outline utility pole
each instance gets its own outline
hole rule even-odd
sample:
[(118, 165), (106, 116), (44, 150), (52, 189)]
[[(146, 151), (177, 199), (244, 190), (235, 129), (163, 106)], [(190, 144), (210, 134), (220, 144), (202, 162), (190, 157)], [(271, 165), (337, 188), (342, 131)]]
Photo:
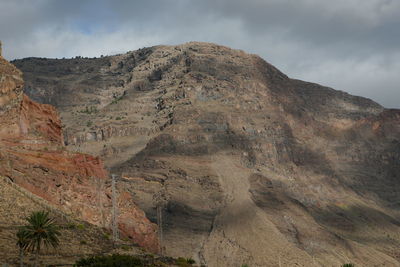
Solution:
[(161, 205), (157, 205), (157, 221), (158, 227), (159, 245), (159, 250), (161, 255), (165, 254), (164, 253), (163, 248), (163, 231), (162, 214), (162, 207)]
[(12, 159), (10, 159), (10, 154), (7, 154), (8, 159), (9, 175), (12, 180), (13, 178), (13, 170), (14, 166), (12, 165), (14, 165)]
[(104, 221), (104, 214), (103, 210), (104, 208), (102, 200), (103, 189), (103, 185), (102, 180), (99, 176), (97, 179), (98, 186), (97, 191), (98, 189), (98, 203), (100, 214), (100, 224), (103, 228), (105, 226)]
[(113, 239), (114, 245), (115, 245), (118, 239), (118, 231), (117, 212), (117, 208), (116, 189), (116, 175), (114, 174), (112, 174), (112, 223)]
[(168, 201), (168, 199), (164, 189), (163, 189), (157, 193), (153, 196), (153, 200), (155, 207), (156, 205), (157, 219), (158, 230), (159, 248), (159, 253), (164, 256), (165, 250), (164, 252), (163, 237), (163, 220), (162, 216), (163, 214), (163, 210), (165, 206)]

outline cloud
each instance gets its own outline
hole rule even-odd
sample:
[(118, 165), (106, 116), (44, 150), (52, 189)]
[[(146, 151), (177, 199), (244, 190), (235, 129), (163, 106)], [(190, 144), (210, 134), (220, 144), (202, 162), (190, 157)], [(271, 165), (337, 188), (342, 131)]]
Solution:
[(4, 55), (9, 59), (31, 56), (51, 57), (94, 56), (124, 52), (142, 47), (163, 44), (177, 44), (193, 40), (213, 42), (258, 54), (279, 68), (291, 77), (320, 83), (331, 87), (371, 98), (387, 107), (400, 107), (400, 79), (395, 71), (399, 69), (400, 55), (400, 36), (398, 32), (400, 25), (400, 0), (340, 0), (332, 1), (310, 0), (170, 0), (149, 0), (145, 1), (127, 0), (0, 0), (0, 37), (4, 43)]

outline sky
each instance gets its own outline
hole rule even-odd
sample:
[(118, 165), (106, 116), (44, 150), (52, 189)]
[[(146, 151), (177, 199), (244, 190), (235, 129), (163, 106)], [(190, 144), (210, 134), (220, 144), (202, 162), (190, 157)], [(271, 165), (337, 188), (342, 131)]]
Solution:
[(3, 56), (9, 60), (33, 56), (58, 58), (80, 56), (90, 57), (122, 53), (144, 47), (163, 44), (172, 45), (193, 41), (212, 42), (259, 55), (292, 78), (314, 82), (353, 94), (370, 98), (388, 108), (400, 108), (400, 0), (194, 0), (0, 0), (0, 39), (3, 43)]

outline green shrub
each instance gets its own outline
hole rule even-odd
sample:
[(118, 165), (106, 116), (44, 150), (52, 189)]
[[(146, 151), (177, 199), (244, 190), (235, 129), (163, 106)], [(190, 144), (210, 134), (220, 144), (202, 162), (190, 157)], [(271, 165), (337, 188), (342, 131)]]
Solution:
[(112, 104), (116, 104), (121, 100), (123, 99), (124, 95), (118, 96), (117, 93), (113, 93), (113, 99), (111, 103)]
[(191, 258), (187, 258), (189, 259), (186, 259), (187, 263), (191, 264), (195, 264), (197, 262), (193, 259)]
[(134, 256), (127, 255), (113, 254), (114, 255), (102, 256), (95, 256), (81, 259), (76, 262), (74, 266), (79, 267), (110, 267), (114, 266), (129, 267), (140, 267), (144, 266), (144, 262), (140, 259)]
[(81, 240), (80, 243), (82, 245), (86, 245), (87, 243), (85, 240)]
[(179, 257), (176, 261), (176, 265), (180, 266), (181, 267), (188, 267), (195, 263), (195, 261), (193, 259), (189, 258), (188, 259), (181, 257)]
[(121, 237), (120, 239), (123, 241), (127, 242), (131, 242), (132, 240), (130, 238), (126, 237)]
[(79, 230), (83, 230), (87, 227), (83, 224), (78, 224), (71, 222), (70, 224), (69, 222), (66, 226), (67, 229), (76, 230), (76, 229)]
[(176, 262), (180, 267), (181, 265), (182, 264), (186, 264), (187, 263), (185, 258), (179, 257), (180, 258), (177, 258)]
[(121, 248), (123, 250), (127, 251), (131, 249), (131, 247), (127, 245), (121, 245), (120, 249)]
[(356, 266), (352, 263), (345, 263), (347, 264), (343, 264), (342, 267), (354, 267)]
[(67, 229), (73, 229), (71, 230), (76, 229), (76, 224), (74, 223), (68, 223), (66, 226)]
[(104, 233), (103, 236), (103, 238), (108, 239), (108, 240), (111, 239), (111, 235), (108, 233)]

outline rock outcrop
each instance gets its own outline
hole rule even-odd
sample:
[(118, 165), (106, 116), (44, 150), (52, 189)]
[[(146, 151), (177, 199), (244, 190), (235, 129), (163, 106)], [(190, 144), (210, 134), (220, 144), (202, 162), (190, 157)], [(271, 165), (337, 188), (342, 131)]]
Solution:
[[(96, 225), (108, 228), (111, 222), (111, 195), (108, 175), (100, 159), (86, 154), (65, 151), (61, 122), (56, 110), (53, 106), (32, 101), (28, 96), (23, 93), (23, 84), (22, 73), (15, 67), (0, 57), (0, 174), (7, 177), (11, 181), (46, 200), (67, 213)], [(138, 244), (152, 251), (158, 251), (157, 227), (148, 220), (143, 212), (134, 203), (129, 193), (120, 187), (119, 202), (119, 227), (124, 236), (128, 237)]]
[(311, 83), (291, 79), (258, 56), (208, 43), (190, 43), (177, 46), (157, 46), (114, 56), (92, 59), (81, 58), (57, 60), (29, 58), (13, 62), (25, 72), (25, 92), (35, 100), (57, 106), (66, 126), (64, 130), (67, 150), (88, 152), (102, 157), (109, 168), (123, 177), (123, 187), (154, 222), (156, 215), (154, 196), (162, 196), (165, 206), (163, 213), (166, 254), (191, 257), (208, 266), (310, 266), (314, 265), (335, 266), (351, 262), (361, 266), (398, 266), (400, 262), (400, 163), (400, 111), (386, 109), (370, 100)]

